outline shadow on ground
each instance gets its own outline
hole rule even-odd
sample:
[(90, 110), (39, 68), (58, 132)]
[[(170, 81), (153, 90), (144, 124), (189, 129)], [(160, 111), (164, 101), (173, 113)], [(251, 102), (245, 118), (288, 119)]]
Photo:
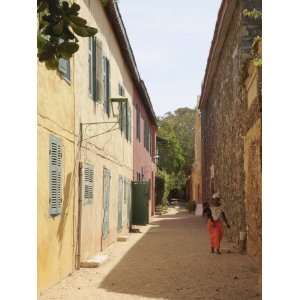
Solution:
[(244, 300), (249, 299), (259, 299), (256, 286), (257, 275), (247, 262), (243, 263), (240, 255), (231, 255), (213, 256), (209, 254), (208, 238), (206, 230), (205, 221), (200, 217), (194, 217), (181, 210), (177, 214), (160, 216), (150, 225), (154, 225), (135, 246), (133, 246), (120, 262), (100, 284), (99, 287), (108, 291), (124, 294), (135, 295), (152, 298), (167, 299), (217, 299), (221, 300), (230, 299)]

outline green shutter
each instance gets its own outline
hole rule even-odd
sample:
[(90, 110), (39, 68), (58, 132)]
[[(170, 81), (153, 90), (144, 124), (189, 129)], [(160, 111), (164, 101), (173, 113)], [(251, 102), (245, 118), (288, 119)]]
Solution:
[(52, 216), (59, 215), (61, 211), (62, 195), (62, 145), (60, 139), (50, 134), (49, 143), (49, 214)]
[(110, 63), (108, 59), (107, 60), (107, 115), (110, 116), (110, 98), (111, 92), (110, 88), (111, 90), (110, 77)]
[(92, 39), (92, 97), (95, 102), (97, 99), (97, 89), (96, 72), (97, 59), (96, 46), (96, 39), (94, 36)]
[(92, 95), (92, 37), (89, 37), (89, 43), (88, 41), (89, 46), (88, 53), (88, 57), (89, 73), (89, 95)]
[(128, 106), (128, 141), (131, 142), (131, 128), (132, 130), (131, 121), (131, 108), (129, 104)]
[(121, 231), (122, 227), (122, 208), (124, 185), (123, 177), (121, 176), (119, 176), (118, 196), (118, 225), (117, 227), (118, 231)]
[(94, 179), (94, 168), (92, 165), (86, 164), (85, 163), (83, 170), (83, 175), (82, 173), (83, 179), (83, 187), (82, 185), (83, 191), (82, 190), (83, 195), (83, 202), (84, 204), (88, 204), (92, 203), (93, 199)]
[(69, 59), (61, 58), (59, 59), (58, 70), (60, 71), (64, 78), (70, 81), (70, 63)]
[(102, 79), (101, 81), (102, 73), (102, 44), (97, 38), (96, 41), (96, 84), (95, 88), (96, 92), (96, 99), (97, 101), (101, 101), (102, 99)]
[(111, 177), (110, 172), (108, 169), (104, 168), (103, 175), (103, 215), (102, 234), (102, 238), (105, 239), (108, 237), (109, 231), (109, 212), (110, 192), (110, 183)]
[(107, 107), (106, 109), (107, 95), (107, 66), (106, 57), (103, 56), (102, 59), (102, 71), (103, 69), (102, 78), (103, 94), (103, 102), (104, 110), (106, 113)]

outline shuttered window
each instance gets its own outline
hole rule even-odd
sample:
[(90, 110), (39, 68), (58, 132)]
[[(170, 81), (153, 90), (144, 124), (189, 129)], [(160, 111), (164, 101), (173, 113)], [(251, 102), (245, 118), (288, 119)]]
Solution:
[(83, 186), (82, 184), (83, 192), (82, 190), (83, 196), (83, 204), (88, 204), (92, 203), (93, 199), (94, 189), (94, 168), (93, 166), (89, 164), (85, 164), (83, 170), (82, 178), (83, 180)]
[(127, 120), (126, 133), (126, 137), (129, 142), (131, 142), (131, 109), (130, 105), (127, 105)]
[(148, 152), (150, 149), (150, 129), (147, 121), (145, 119), (144, 126), (144, 146)]
[(140, 141), (140, 111), (138, 106), (136, 106), (136, 135), (138, 140)]
[(88, 60), (89, 70), (89, 94), (91, 98), (95, 101), (100, 101), (102, 97), (102, 84), (101, 80), (102, 66), (102, 45), (100, 41), (94, 37), (90, 37), (89, 40)]
[(61, 214), (62, 194), (62, 144), (60, 139), (55, 136), (50, 135), (49, 142), (49, 215), (54, 216)]
[[(125, 103), (121, 102), (119, 104), (119, 127), (121, 131), (121, 135), (124, 131), (124, 121), (125, 123), (124, 114), (123, 116), (124, 112), (124, 104)], [(123, 86), (120, 83), (118, 88), (119, 90), (119, 96), (124, 96), (125, 94)]]
[(103, 83), (103, 89), (104, 105), (104, 109), (109, 118), (110, 114), (110, 100), (109, 102), (110, 96), (110, 64), (109, 60), (105, 57), (103, 57), (103, 65), (102, 63), (103, 71), (102, 81)]
[(58, 69), (64, 78), (69, 81), (71, 80), (70, 69), (70, 63), (69, 59), (61, 58), (60, 57), (58, 64)]
[[(69, 59), (61, 58), (58, 61), (58, 69), (61, 74), (62, 74), (63, 78), (69, 81), (71, 80), (70, 69), (70, 61)], [(59, 39), (59, 42), (60, 44), (64, 42), (63, 41), (62, 39)]]

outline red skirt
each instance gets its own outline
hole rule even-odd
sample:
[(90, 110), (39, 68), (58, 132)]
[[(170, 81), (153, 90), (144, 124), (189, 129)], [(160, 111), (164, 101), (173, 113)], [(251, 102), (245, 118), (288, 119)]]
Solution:
[(222, 226), (221, 221), (216, 221), (214, 222), (215, 226), (213, 226), (213, 224), (211, 220), (209, 218), (208, 223), (208, 229), (210, 237), (211, 245), (212, 248), (216, 249), (220, 249), (220, 245), (223, 235), (223, 230)]

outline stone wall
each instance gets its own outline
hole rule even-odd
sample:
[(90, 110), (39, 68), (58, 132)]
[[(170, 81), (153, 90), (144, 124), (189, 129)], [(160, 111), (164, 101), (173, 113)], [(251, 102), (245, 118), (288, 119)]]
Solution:
[[(204, 167), (203, 186), (204, 200), (209, 201), (214, 191), (219, 191), (221, 196), (224, 207), (231, 225), (231, 229), (225, 232), (226, 236), (234, 242), (238, 242), (239, 238), (239, 233), (246, 230), (245, 201), (244, 143), (245, 136), (249, 117), (247, 107), (247, 102), (245, 90), (243, 85), (245, 77), (245, 63), (249, 60), (250, 54), (251, 42), (254, 36), (258, 34), (261, 25), (244, 18), (242, 14), (243, 9), (247, 7), (249, 1), (237, 1), (237, 3), (219, 56), (215, 73), (214, 72), (213, 82), (208, 94), (206, 105), (201, 108), (201, 118), (203, 131), (202, 136), (204, 147)], [(252, 3), (261, 1), (252, 1)]]

